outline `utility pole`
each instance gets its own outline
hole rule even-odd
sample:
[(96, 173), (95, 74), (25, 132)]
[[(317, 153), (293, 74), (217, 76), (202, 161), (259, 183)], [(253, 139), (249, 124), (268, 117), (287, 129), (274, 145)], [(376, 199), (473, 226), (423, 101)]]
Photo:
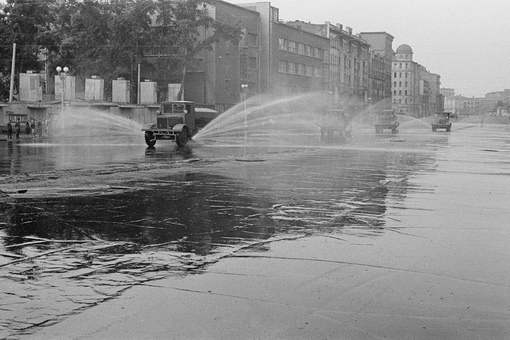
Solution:
[(16, 47), (16, 43), (13, 43), (12, 64), (11, 67), (10, 90), (9, 99), (9, 102), (12, 102), (13, 100), (14, 82), (15, 64)]

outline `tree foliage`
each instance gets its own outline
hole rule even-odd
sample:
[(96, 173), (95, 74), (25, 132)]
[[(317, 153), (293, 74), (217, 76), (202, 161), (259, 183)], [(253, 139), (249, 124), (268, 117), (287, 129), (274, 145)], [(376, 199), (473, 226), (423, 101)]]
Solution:
[(58, 65), (69, 67), (72, 74), (84, 76), (99, 75), (109, 81), (118, 77), (136, 80), (137, 64), (142, 65), (142, 69), (155, 76), (162, 85), (171, 82), (183, 82), (186, 68), (200, 51), (207, 48), (220, 39), (238, 42), (241, 36), (241, 30), (233, 24), (226, 24), (215, 21), (208, 13), (209, 6), (214, 6), (214, 0), (112, 0), (108, 2), (93, 0), (72, 0), (64, 2), (29, 0), (8, 0), (5, 5), (0, 5), (0, 52), (2, 56), (0, 71), (3, 76), (10, 74), (10, 60), (7, 56), (12, 55), (12, 43), (16, 42), (17, 46), (16, 74), (30, 69), (40, 71), (45, 66), (39, 63), (41, 51), (46, 54), (50, 76)]

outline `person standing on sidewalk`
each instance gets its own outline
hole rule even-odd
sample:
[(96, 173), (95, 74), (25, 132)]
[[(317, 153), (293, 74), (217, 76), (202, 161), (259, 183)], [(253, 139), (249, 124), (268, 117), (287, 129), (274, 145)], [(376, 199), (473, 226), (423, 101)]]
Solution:
[(11, 120), (9, 120), (7, 124), (7, 129), (8, 133), (7, 137), (8, 139), (12, 139), (13, 126), (12, 125)]
[(25, 132), (28, 138), (29, 136), (30, 138), (31, 132), (30, 123), (28, 120), (26, 123)]
[(31, 130), (31, 134), (32, 138), (35, 138), (36, 136), (36, 128), (35, 119), (32, 119), (30, 125)]
[(37, 124), (37, 133), (39, 137), (42, 137), (43, 133), (43, 125), (41, 121), (40, 120)]
[(19, 139), (19, 135), (21, 131), (21, 126), (19, 121), (16, 121), (15, 126), (16, 138)]

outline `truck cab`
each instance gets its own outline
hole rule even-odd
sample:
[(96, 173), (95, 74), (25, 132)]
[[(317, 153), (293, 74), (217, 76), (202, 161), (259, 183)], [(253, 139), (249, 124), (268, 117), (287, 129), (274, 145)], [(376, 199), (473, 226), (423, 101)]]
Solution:
[(436, 131), (438, 129), (445, 129), (448, 133), (451, 129), (452, 124), (450, 121), (450, 117), (451, 113), (449, 112), (437, 112), (435, 115), (434, 120), (432, 123), (432, 131)]
[(398, 132), (398, 128), (399, 124), (397, 117), (394, 110), (383, 110), (378, 112), (376, 118), (375, 127), (376, 133), (383, 133), (384, 129), (389, 129), (394, 134)]
[(339, 140), (344, 140), (350, 133), (350, 131), (346, 131), (347, 125), (348, 127), (347, 120), (348, 122), (347, 116), (344, 110), (340, 109), (328, 109), (323, 111), (319, 122), (321, 133), (321, 141), (332, 140), (337, 132)]
[(183, 146), (190, 140), (196, 129), (195, 120), (196, 120), (195, 103), (188, 101), (172, 101), (168, 102), (162, 102), (156, 116), (156, 123), (146, 124), (142, 130), (145, 132), (145, 139), (146, 143), (149, 147), (153, 147), (158, 139), (164, 139), (176, 142), (178, 146)]

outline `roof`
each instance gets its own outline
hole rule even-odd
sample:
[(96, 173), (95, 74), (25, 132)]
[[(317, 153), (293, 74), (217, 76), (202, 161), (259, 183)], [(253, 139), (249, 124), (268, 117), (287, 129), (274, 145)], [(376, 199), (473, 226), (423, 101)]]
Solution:
[(409, 45), (405, 44), (403, 44), (399, 46), (396, 51), (396, 54), (413, 54), (413, 50), (412, 49)]

